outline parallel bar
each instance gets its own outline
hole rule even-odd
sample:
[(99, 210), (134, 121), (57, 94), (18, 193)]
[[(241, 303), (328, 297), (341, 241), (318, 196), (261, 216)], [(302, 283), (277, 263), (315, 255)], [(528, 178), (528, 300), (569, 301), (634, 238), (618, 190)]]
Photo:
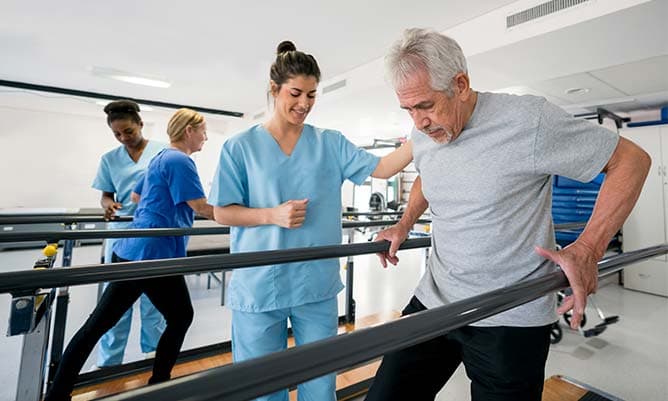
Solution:
[(377, 216), (392, 216), (403, 215), (403, 211), (397, 211), (395, 212), (343, 212), (342, 215), (344, 217), (355, 217), (368, 216), (372, 217)]
[(206, 235), (229, 234), (229, 227), (225, 226), (218, 227), (169, 228), (131, 229), (93, 230), (46, 231), (24, 232), (6, 232), (0, 233), (0, 242), (45, 241), (50, 243), (62, 240), (74, 240), (91, 239), (114, 238), (150, 237), (169, 236), (200, 235)]
[[(239, 401), (252, 399), (355, 364), (371, 360), (389, 352), (405, 348), (437, 337), (455, 329), (512, 308), (568, 286), (568, 282), (561, 270), (542, 277), (522, 282), (444, 306), (420, 312), (373, 328), (365, 329), (293, 348), (263, 357), (213, 369), (157, 385), (142, 388), (106, 398), (107, 401), (146, 401), (158, 399), (164, 401), (180, 400), (197, 401), (211, 401), (216, 400)], [(602, 276), (614, 273), (615, 269), (627, 264), (668, 252), (668, 244), (609, 258), (600, 263)]]
[[(0, 243), (5, 242), (21, 242), (36, 241), (57, 242), (61, 240), (72, 240), (114, 238), (150, 237), (165, 236), (202, 235), (230, 234), (230, 227), (226, 226), (218, 227), (167, 228), (134, 229), (94, 230), (41, 231), (27, 232), (6, 232), (0, 233)], [(394, 224), (399, 220), (379, 220), (377, 221), (346, 221), (342, 222), (342, 228), (353, 228), (386, 226)], [(426, 220), (418, 220), (419, 223), (429, 222)]]
[(106, 219), (103, 215), (79, 215), (75, 214), (69, 215), (38, 215), (32, 216), (28, 215), (14, 216), (0, 216), (0, 225), (11, 225), (34, 224), (45, 224), (49, 223), (60, 224), (87, 223), (108, 222), (129, 222), (133, 220), (133, 216), (116, 216), (110, 219)]
[[(98, 230), (41, 231), (29, 232), (6, 232), (0, 233), (0, 243), (9, 242), (21, 242), (36, 241), (57, 242), (61, 240), (70, 240), (118, 238), (196, 235), (206, 235), (229, 234), (230, 228), (226, 226), (218, 227), (169, 228), (133, 229)], [(399, 220), (378, 220), (376, 221), (342, 221), (342, 229), (353, 228), (387, 226), (396, 224)], [(584, 227), (587, 223), (564, 223), (560, 224), (555, 224), (555, 230), (570, 230)], [(430, 220), (426, 220), (420, 219), (415, 224), (425, 224), (430, 223)]]
[(166, 102), (135, 98), (124, 96), (108, 94), (64, 88), (14, 81), (0, 80), (0, 86), (51, 93), (56, 93), (79, 97), (111, 100), (124, 99), (130, 99), (142, 104), (173, 109), (188, 108), (198, 111), (212, 114), (229, 116), (242, 118), (244, 114), (240, 112), (229, 111), (196, 106), (184, 105)]
[[(313, 260), (345, 257), (349, 255), (358, 255), (382, 252), (389, 250), (389, 241), (370, 242), (346, 245), (337, 245), (254, 252), (143, 261), (118, 263), (102, 265), (87, 265), (69, 269), (57, 270), (41, 270), (17, 271), (0, 274), (0, 293), (11, 293), (15, 295), (31, 293), (38, 288), (52, 288), (95, 283), (99, 282), (149, 278), (176, 275), (183, 275), (240, 268)], [(431, 243), (430, 237), (406, 240), (399, 249), (410, 249), (428, 247)]]

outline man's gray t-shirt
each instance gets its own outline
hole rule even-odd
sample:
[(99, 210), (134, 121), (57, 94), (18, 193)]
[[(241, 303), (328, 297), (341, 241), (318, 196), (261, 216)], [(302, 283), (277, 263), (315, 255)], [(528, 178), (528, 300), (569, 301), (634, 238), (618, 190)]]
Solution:
[[(432, 220), (432, 254), (427, 269), (414, 294), (428, 309), (510, 285), (520, 280), (541, 276), (557, 269), (554, 264), (538, 269), (543, 260), (533, 249), (537, 245), (549, 249), (555, 249), (554, 229), (551, 214), (552, 175), (559, 175), (585, 182), (592, 180), (603, 169), (616, 147), (619, 138), (616, 133), (586, 121), (574, 118), (558, 107), (539, 97), (484, 93), (479, 93), (473, 114), (459, 137), (450, 144), (438, 144), (415, 128), (412, 134), (414, 161), (422, 180), (422, 192), (429, 203)], [(555, 295), (550, 295), (473, 324), (479, 326), (537, 326), (550, 324), (557, 320)]]

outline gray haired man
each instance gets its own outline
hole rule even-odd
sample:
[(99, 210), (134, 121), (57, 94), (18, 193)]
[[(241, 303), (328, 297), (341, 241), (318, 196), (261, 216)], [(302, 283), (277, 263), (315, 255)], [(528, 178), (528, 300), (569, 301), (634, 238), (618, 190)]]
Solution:
[[(606, 129), (572, 117), (556, 106), (539, 97), (477, 92), (471, 89), (465, 58), (459, 45), (451, 38), (430, 30), (409, 29), (386, 56), (387, 68), (402, 108), (410, 114), (416, 127), (412, 132), (414, 161), (420, 176), (413, 185), (407, 210), (398, 224), (380, 233), (377, 239), (391, 241), (390, 251), (380, 255), (382, 265), (397, 264), (396, 250), (418, 217), (429, 207), (432, 218), (432, 256), (428, 267), (403, 315), (467, 298), (529, 278), (540, 276), (561, 267), (574, 290), (557, 311), (555, 295), (547, 296), (456, 330), (438, 338), (385, 356), (366, 400), (432, 400), (461, 362), (470, 380), (472, 400), (540, 400), (549, 345), (550, 325), (557, 320), (557, 312), (574, 311), (571, 323), (575, 329), (580, 324), (588, 295), (597, 289), (597, 262), (603, 255), (611, 238), (629, 214), (640, 192), (651, 162), (649, 156), (633, 143)], [(578, 240), (559, 251), (555, 250), (554, 228), (551, 217), (551, 176), (560, 175), (587, 182), (601, 172), (607, 173), (591, 218)], [(549, 268), (538, 268), (545, 257), (553, 262)]]

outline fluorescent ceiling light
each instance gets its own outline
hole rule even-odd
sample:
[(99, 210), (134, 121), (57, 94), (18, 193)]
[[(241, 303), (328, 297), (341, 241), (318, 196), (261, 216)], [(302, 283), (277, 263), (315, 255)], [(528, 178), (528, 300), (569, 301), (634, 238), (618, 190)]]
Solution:
[(172, 84), (165, 79), (136, 74), (119, 70), (101, 67), (91, 67), (91, 73), (96, 76), (113, 79), (129, 83), (140, 85), (162, 88), (169, 88)]

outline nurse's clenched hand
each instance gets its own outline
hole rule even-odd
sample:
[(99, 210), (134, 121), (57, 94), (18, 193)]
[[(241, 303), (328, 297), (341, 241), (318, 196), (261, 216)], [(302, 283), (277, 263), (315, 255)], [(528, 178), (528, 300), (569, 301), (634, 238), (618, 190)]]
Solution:
[(301, 200), (290, 200), (272, 209), (272, 223), (285, 228), (297, 228), (302, 226), (305, 219), (308, 199), (303, 199)]

